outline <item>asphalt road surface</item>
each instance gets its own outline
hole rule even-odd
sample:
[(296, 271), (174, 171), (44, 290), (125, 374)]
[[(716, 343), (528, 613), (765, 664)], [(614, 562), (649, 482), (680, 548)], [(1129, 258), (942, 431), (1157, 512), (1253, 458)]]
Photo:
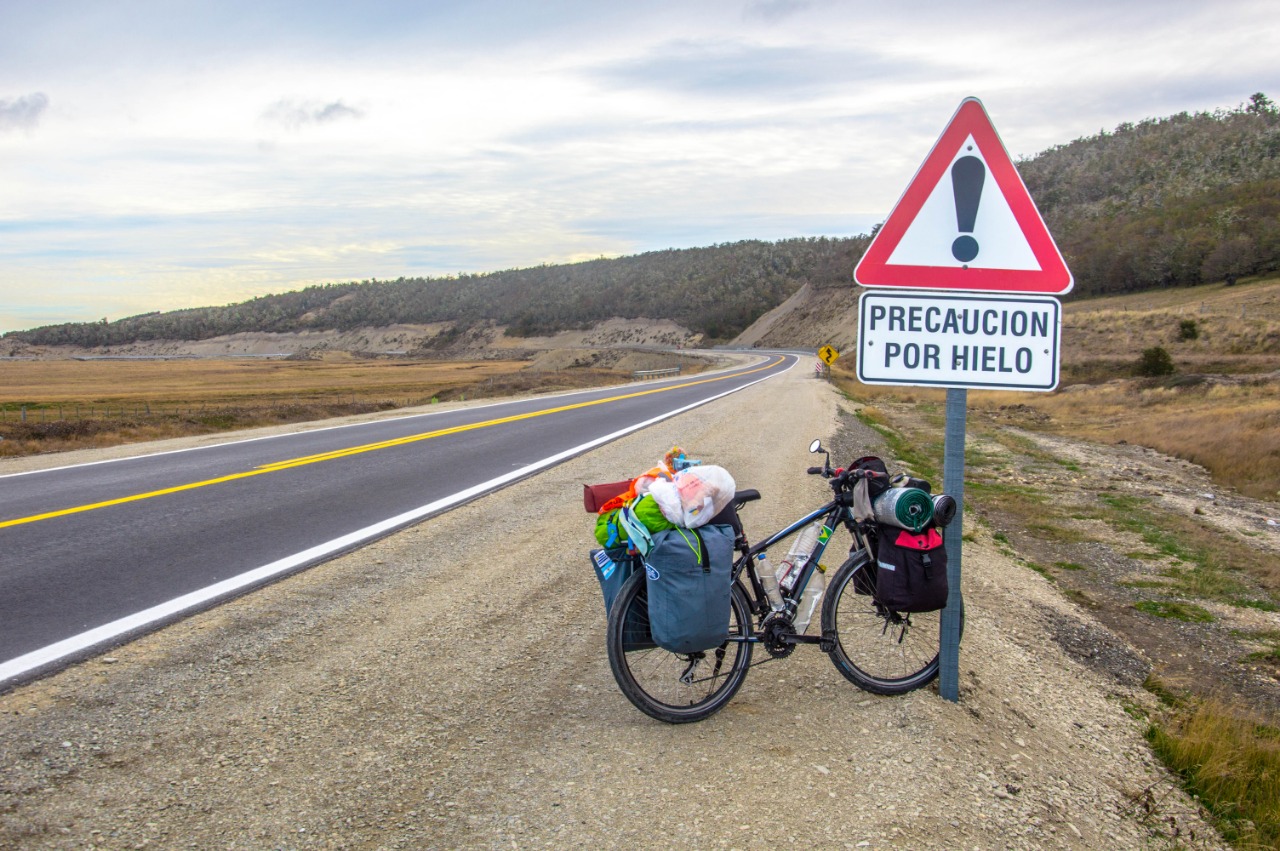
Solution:
[(139, 457), (0, 477), (0, 690), (288, 574), (330, 558), (655, 422), (785, 372), (797, 359), (783, 355), (730, 371), (623, 387), (499, 403)]

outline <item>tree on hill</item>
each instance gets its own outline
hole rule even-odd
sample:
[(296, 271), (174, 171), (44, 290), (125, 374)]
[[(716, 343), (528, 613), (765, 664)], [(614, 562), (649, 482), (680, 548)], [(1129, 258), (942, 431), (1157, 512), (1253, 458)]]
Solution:
[(1074, 273), (1076, 295), (1091, 295), (1194, 284), (1280, 269), (1280, 115), (1269, 98), (1259, 91), (1238, 109), (1149, 119), (1061, 145), (1019, 163), (1018, 168)]
[[(403, 323), (449, 323), (453, 338), (480, 324), (503, 325), (512, 336), (535, 336), (588, 327), (613, 317), (671, 320), (714, 341), (730, 339), (806, 284), (818, 289), (853, 286), (850, 275), (872, 237), (865, 235), (849, 239), (807, 238), (775, 242), (743, 241), (702, 248), (656, 251), (629, 257), (444, 277), (334, 283), (230, 305), (141, 315), (107, 323), (70, 323), (5, 334), (31, 344), (96, 346), (162, 339), (195, 340), (248, 331), (346, 330)], [(1073, 295), (1097, 295), (1236, 278), (1280, 269), (1280, 112), (1268, 96), (1259, 91), (1236, 109), (1147, 119), (1056, 146), (1017, 165), (1076, 279)]]
[(442, 278), (406, 278), (325, 285), (225, 306), (146, 314), (103, 324), (68, 323), (6, 334), (36, 345), (103, 346), (158, 339), (196, 340), (248, 331), (348, 330), (397, 324), (454, 323), (458, 332), (485, 322), (505, 326), (511, 336), (549, 335), (559, 331), (585, 328), (614, 317), (671, 320), (712, 340), (729, 340), (803, 286), (851, 286), (851, 270), (865, 248), (865, 238), (837, 239), (818, 237), (769, 242), (745, 241), (702, 248), (658, 251), (634, 256)]

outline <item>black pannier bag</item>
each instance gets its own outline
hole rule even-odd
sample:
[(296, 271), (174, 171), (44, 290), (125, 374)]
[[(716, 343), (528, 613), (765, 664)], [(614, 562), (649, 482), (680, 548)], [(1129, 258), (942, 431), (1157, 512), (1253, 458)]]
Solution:
[(874, 520), (873, 504), (875, 499), (889, 488), (887, 469), (882, 459), (875, 456), (866, 456), (856, 460), (849, 465), (849, 470), (868, 470), (878, 474), (874, 479), (861, 478), (854, 484), (852, 510), (855, 520), (860, 522)]
[(679, 527), (658, 533), (645, 560), (649, 618), (653, 641), (669, 652), (685, 654), (704, 651), (723, 644), (729, 638), (734, 531), (731, 525), (709, 525), (693, 529)]
[(882, 459), (876, 456), (865, 456), (856, 460), (849, 466), (849, 470), (869, 470), (878, 474), (874, 479), (866, 480), (868, 484), (869, 495), (872, 500), (889, 488), (890, 484), (887, 467)]
[(906, 613), (935, 611), (946, 607), (948, 593), (947, 558), (941, 535), (932, 525), (919, 533), (881, 524), (877, 528), (875, 599), (888, 609)]
[(931, 494), (932, 492), (931, 483), (926, 480), (913, 477), (903, 473), (890, 477), (890, 487), (911, 488), (922, 490), (926, 493)]

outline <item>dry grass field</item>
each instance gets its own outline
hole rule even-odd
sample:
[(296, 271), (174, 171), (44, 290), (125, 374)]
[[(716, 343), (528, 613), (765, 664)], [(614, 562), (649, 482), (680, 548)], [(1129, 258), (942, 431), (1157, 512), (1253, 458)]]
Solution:
[[(1257, 498), (1275, 500), (1280, 494), (1280, 278), (1273, 277), (1229, 287), (1220, 284), (1075, 302), (1064, 305), (1063, 350), (1063, 390), (1053, 394), (979, 394), (979, 404), (988, 408), (1025, 404), (1046, 417), (1038, 427), (1113, 443), (1123, 440), (1189, 460), (1208, 468), (1216, 480)], [(1138, 378), (1132, 374), (1144, 350), (1159, 346), (1169, 353), (1175, 372), (1163, 377)], [(1085, 381), (1089, 387), (1070, 387), (1075, 380)]]
[(984, 394), (975, 401), (980, 408), (994, 412), (1008, 411), (1022, 405), (1045, 418), (1024, 417), (1026, 427), (1110, 443), (1125, 442), (1142, 445), (1193, 462), (1209, 470), (1216, 481), (1255, 498), (1274, 500), (1280, 497), (1280, 379), (1272, 378), (1226, 383), (1203, 381), (1188, 383), (1141, 381), (1112, 382), (1084, 391), (1051, 395), (1029, 400), (1013, 394)]
[[(1218, 482), (1255, 498), (1275, 500), (1280, 494), (1280, 277), (1228, 287), (1217, 285), (1072, 302), (1064, 304), (1061, 382), (1054, 393), (970, 391), (969, 409), (991, 418), (1013, 422), (1026, 428), (1110, 443), (1140, 444), (1206, 467)], [(941, 401), (945, 392), (909, 387), (873, 387), (857, 384), (856, 395), (868, 399)], [(1166, 376), (1144, 377), (1135, 374), (1144, 350), (1159, 346), (1169, 353), (1175, 371)], [(856, 385), (850, 364), (840, 373)]]
[(32, 408), (75, 405), (105, 407), (151, 405), (220, 405), (344, 395), (368, 398), (428, 399), (439, 392), (518, 372), (526, 365), (519, 361), (460, 362), (345, 359), (305, 360), (246, 358), (242, 359), (136, 360), (0, 360), (0, 406), (11, 411), (22, 404)]
[[(1102, 384), (1049, 394), (973, 391), (968, 394), (970, 416), (1014, 424), (1026, 429), (1066, 435), (1106, 443), (1131, 443), (1150, 447), (1165, 454), (1183, 458), (1206, 468), (1220, 485), (1233, 487), (1245, 495), (1270, 500), (1280, 499), (1280, 377), (1245, 379), (1237, 383), (1158, 381), (1150, 379), (1118, 379)], [(929, 401), (941, 405), (946, 391), (921, 388), (872, 387), (858, 384), (854, 395), (865, 401), (885, 400), (893, 402)]]
[(602, 369), (528, 370), (526, 362), (509, 360), (454, 362), (393, 359), (367, 360), (332, 354), (316, 360), (266, 359), (136, 360), (0, 360), (0, 455), (20, 455), (108, 445), (346, 415), (455, 399), (579, 388), (625, 380), (616, 372)]
[(1067, 302), (1063, 312), (1063, 384), (1108, 380), (1132, 364), (1144, 349), (1159, 346), (1167, 349), (1180, 373), (1259, 373), (1280, 370), (1280, 278), (1274, 277), (1228, 286), (1218, 284)]

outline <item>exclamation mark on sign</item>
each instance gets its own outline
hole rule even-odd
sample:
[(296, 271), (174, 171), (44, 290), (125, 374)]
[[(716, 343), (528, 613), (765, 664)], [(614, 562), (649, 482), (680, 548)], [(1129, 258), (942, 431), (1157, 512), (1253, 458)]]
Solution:
[(962, 234), (953, 242), (952, 251), (954, 258), (963, 263), (971, 262), (979, 253), (979, 244), (972, 234), (975, 224), (985, 178), (985, 166), (977, 156), (967, 155), (957, 160), (953, 165), (951, 171), (954, 192), (957, 222), (957, 228)]

